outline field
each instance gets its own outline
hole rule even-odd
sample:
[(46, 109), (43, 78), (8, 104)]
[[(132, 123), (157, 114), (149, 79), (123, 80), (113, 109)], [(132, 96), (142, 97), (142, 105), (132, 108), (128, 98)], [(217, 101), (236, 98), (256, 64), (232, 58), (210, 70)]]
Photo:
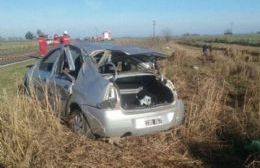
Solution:
[[(172, 80), (176, 87), (180, 98), (184, 99), (186, 110), (185, 124), (170, 131), (156, 134), (137, 137), (128, 137), (120, 139), (119, 146), (100, 140), (91, 140), (79, 135), (74, 134), (55, 117), (56, 113), (48, 105), (44, 106), (36, 100), (20, 94), (10, 94), (5, 91), (0, 94), (0, 131), (0, 163), (6, 167), (181, 167), (255, 167), (260, 166), (259, 148), (260, 130), (260, 66), (259, 55), (253, 53), (260, 51), (260, 47), (231, 44), (220, 44), (223, 50), (215, 49), (212, 53), (214, 62), (203, 62), (201, 46), (187, 45), (184, 39), (173, 40), (168, 42), (162, 39), (117, 39), (113, 42), (122, 45), (130, 44), (154, 48), (170, 55), (168, 61), (162, 62), (163, 68), (162, 73)], [(16, 85), (25, 70), (25, 63), (4, 69), (0, 69), (1, 89), (6, 88), (15, 93)], [(192, 40), (192, 43), (200, 43), (200, 40)]]
[(28, 65), (30, 65), (35, 63), (35, 60), (34, 60), (19, 64), (12, 66), (11, 66), (7, 68), (0, 68), (0, 84), (1, 92), (4, 90), (8, 92), (9, 93), (13, 93), (15, 92), (17, 87), (21, 82), (24, 74), (25, 74), (27, 64)]
[(38, 45), (36, 41), (0, 41), (0, 66), (8, 64), (15, 62), (27, 60), (38, 55), (37, 53)]
[(18, 54), (22, 54), (30, 52), (38, 50), (37, 49), (38, 45), (36, 41), (0, 41), (0, 56), (13, 55)]
[(197, 36), (191, 36), (180, 38), (178, 39), (185, 40), (183, 39), (187, 40), (187, 39), (196, 41), (200, 41), (210, 43), (220, 43), (231, 44), (235, 44), (247, 46), (255, 46), (260, 47), (260, 34), (243, 34), (239, 35), (221, 35), (211, 36), (207, 35)]

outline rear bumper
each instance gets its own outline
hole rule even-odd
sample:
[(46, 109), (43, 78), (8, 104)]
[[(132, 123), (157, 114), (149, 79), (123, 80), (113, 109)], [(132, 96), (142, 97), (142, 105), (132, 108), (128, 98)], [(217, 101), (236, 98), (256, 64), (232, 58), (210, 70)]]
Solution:
[[(182, 100), (177, 100), (175, 104), (148, 109), (145, 110), (146, 112), (135, 111), (127, 112), (122, 109), (116, 110), (103, 110), (83, 105), (82, 108), (83, 111), (88, 120), (90, 126), (94, 134), (99, 135), (103, 137), (118, 137), (123, 136), (127, 134), (134, 135), (139, 135), (150, 134), (169, 129), (175, 126), (182, 124), (184, 119), (184, 106)], [(151, 126), (146, 126), (145, 122), (148, 120), (152, 120), (155, 119), (159, 119), (163, 122), (159, 124)]]

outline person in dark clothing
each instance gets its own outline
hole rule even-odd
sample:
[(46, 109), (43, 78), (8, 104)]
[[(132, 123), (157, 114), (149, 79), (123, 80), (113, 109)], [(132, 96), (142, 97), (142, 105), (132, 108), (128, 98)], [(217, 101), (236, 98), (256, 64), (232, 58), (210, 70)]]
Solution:
[(211, 45), (206, 44), (202, 46), (204, 47), (202, 49), (203, 53), (203, 62), (205, 63), (206, 62), (213, 61), (212, 49)]

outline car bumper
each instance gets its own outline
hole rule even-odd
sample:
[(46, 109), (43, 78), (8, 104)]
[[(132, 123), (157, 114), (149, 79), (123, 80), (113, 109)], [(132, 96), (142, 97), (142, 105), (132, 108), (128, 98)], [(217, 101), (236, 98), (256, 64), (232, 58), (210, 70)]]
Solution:
[[(139, 135), (150, 134), (169, 129), (175, 126), (182, 124), (184, 119), (184, 106), (182, 100), (176, 100), (175, 104), (163, 106), (142, 110), (126, 111), (122, 109), (114, 110), (103, 110), (83, 105), (82, 108), (83, 112), (87, 118), (89, 124), (93, 133), (103, 137), (120, 137), (126, 135)], [(147, 125), (148, 121), (152, 122), (152, 125)], [(160, 122), (153, 125), (158, 119)]]

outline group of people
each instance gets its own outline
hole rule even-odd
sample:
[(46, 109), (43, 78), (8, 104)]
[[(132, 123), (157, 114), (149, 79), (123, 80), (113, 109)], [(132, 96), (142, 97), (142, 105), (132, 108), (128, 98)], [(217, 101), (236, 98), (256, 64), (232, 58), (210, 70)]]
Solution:
[[(54, 35), (52, 43), (52, 47), (55, 48), (59, 46), (60, 44), (67, 45), (71, 43), (71, 40), (69, 35), (67, 31), (64, 31), (62, 36), (57, 36), (59, 35), (55, 34)], [(47, 54), (48, 50), (48, 45), (47, 40), (44, 34), (42, 32), (39, 36), (38, 40), (39, 48), (39, 53), (41, 57), (43, 57)]]

